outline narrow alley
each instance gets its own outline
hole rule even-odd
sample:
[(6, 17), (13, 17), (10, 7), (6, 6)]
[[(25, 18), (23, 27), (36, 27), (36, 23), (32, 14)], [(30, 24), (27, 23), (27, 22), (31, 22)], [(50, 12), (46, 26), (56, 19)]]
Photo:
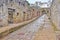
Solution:
[[(51, 25), (49, 26), (49, 24), (45, 26), (44, 25), (46, 24), (49, 23), (49, 20), (47, 20), (48, 18), (47, 15), (45, 14), (43, 16), (39, 17), (38, 19), (24, 26), (25, 26), (20, 29), (10, 34), (4, 38), (3, 38), (3, 40), (33, 40), (36, 35), (36, 38), (37, 38), (36, 33), (38, 33), (39, 30), (45, 27), (48, 28), (47, 31), (50, 30), (50, 32), (52, 32), (52, 34), (54, 37), (55, 35), (53, 35), (53, 33), (54, 31), (52, 31), (53, 29), (51, 27), (53, 27)], [(45, 33), (46, 31), (42, 33)], [(38, 37), (39, 38), (39, 36)], [(51, 26), (51, 27), (50, 27)], [(52, 30), (51, 29), (52, 29)], [(49, 33), (50, 34), (50, 33)], [(39, 34), (38, 34), (39, 35)], [(51, 36), (52, 37), (52, 36)], [(37, 39), (36, 39), (37, 40)]]

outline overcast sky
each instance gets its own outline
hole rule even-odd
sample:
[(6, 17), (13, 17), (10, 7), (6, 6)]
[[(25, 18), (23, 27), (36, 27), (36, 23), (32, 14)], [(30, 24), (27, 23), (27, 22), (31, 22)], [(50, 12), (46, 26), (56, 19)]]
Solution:
[(36, 1), (47, 2), (50, 0), (26, 0), (30, 3), (35, 3)]

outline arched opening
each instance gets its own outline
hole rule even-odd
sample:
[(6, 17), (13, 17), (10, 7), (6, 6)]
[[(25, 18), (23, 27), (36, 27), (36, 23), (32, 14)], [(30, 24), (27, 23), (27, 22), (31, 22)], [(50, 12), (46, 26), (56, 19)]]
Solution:
[(43, 9), (42, 14), (46, 14), (46, 11), (44, 10)]
[(25, 16), (26, 12), (23, 11), (23, 21), (25, 21)]
[(20, 13), (17, 13), (17, 17), (19, 14)]

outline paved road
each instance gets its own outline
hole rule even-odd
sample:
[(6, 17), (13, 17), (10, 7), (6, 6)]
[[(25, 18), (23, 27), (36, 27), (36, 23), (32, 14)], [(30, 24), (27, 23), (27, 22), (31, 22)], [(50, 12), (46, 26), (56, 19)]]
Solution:
[(44, 28), (40, 29), (39, 30), (35, 35), (34, 40), (56, 40), (56, 33), (55, 32), (52, 24), (48, 18), (46, 14), (45, 19), (45, 21), (43, 26), (42, 27)]
[(36, 32), (38, 32), (39, 28), (44, 24), (45, 16), (45, 15), (42, 16), (38, 18), (38, 19), (34, 21), (29, 24), (28, 24), (16, 31), (10, 34), (4, 38), (2, 39), (5, 40), (32, 40)]

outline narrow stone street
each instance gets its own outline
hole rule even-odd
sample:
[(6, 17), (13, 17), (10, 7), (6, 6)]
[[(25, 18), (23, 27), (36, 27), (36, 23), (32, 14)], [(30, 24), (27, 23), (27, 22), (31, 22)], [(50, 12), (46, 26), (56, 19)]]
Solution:
[(60, 17), (60, 0), (0, 0), (0, 40), (60, 40), (60, 19), (59, 21)]
[(10, 34), (6, 37), (5, 36), (4, 40), (18, 40), (16, 39), (21, 40), (31, 40), (34, 35), (34, 33), (35, 33), (39, 30), (40, 26), (42, 26), (44, 22), (44, 16), (45, 18), (44, 14), (43, 16), (38, 18), (38, 19), (27, 25), (26, 25), (20, 29)]
[(47, 16), (45, 14), (45, 21), (43, 26), (42, 27), (44, 28), (40, 29), (39, 30), (35, 35), (34, 40), (56, 40), (56, 34), (53, 27), (54, 27), (51, 23)]
[[(37, 19), (37, 20), (33, 21), (32, 23), (28, 24), (18, 30), (10, 34), (1, 40), (33, 40), (33, 39), (36, 36), (36, 38), (37, 38), (36, 34), (38, 33), (38, 35), (39, 35), (38, 31), (42, 28), (44, 28), (42, 26), (44, 26), (44, 24), (47, 24), (49, 22), (49, 20), (47, 20), (48, 18), (45, 13), (45, 14)], [(50, 32), (47, 33), (49, 33), (52, 32), (52, 36), (54, 31), (52, 32), (51, 28), (52, 29), (49, 24), (46, 26), (45, 27), (47, 27), (47, 29), (49, 29), (50, 28)], [(40, 32), (44, 34), (45, 32)], [(35, 40), (38, 40), (38, 39), (35, 39)], [(45, 22), (46, 21), (46, 23)], [(47, 34), (47, 35), (49, 35)], [(39, 36), (38, 37), (39, 38)], [(47, 30), (48, 31), (48, 30)], [(41, 34), (42, 35), (42, 34)], [(54, 35), (55, 36), (55, 35)], [(42, 37), (42, 36), (41, 36)]]

